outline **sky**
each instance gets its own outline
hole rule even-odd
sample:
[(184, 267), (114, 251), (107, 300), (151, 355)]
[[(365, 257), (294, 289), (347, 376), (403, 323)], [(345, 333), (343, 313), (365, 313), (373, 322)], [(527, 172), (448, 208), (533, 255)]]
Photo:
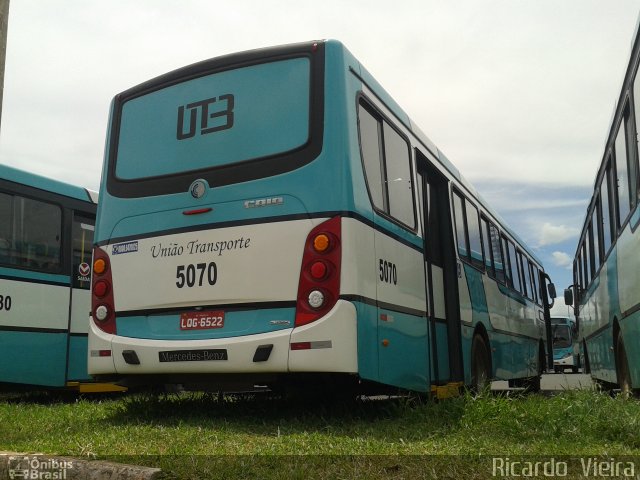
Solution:
[(396, 0), (324, 0), (318, 3), (300, 0), (13, 0), (10, 6), (0, 147), (0, 163), (98, 190), (109, 107), (113, 95), (163, 73), (202, 60), (243, 50), (330, 37), (342, 41), (527, 244), (537, 253), (560, 291), (572, 282), (570, 268), (626, 66), (640, 8), (640, 0)]

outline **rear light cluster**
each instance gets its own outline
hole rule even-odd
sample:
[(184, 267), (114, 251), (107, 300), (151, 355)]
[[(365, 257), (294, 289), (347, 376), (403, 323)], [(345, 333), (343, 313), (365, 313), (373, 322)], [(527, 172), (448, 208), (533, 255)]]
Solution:
[(314, 228), (308, 236), (305, 245), (299, 283), (297, 300), (295, 326), (302, 326), (317, 320), (326, 314), (335, 304), (339, 298), (340, 286), (341, 252), (341, 217), (335, 217)]
[(96, 326), (106, 333), (115, 334), (116, 330), (115, 314), (112, 276), (109, 257), (104, 250), (96, 247), (93, 251), (93, 263), (92, 286), (91, 299), (92, 297), (92, 316)]

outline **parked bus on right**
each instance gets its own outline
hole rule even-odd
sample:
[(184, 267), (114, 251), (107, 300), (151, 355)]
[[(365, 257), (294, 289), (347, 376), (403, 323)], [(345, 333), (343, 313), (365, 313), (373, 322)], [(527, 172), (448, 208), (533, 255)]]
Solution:
[(597, 381), (619, 386), (624, 395), (640, 388), (640, 265), (638, 253), (640, 249), (640, 211), (639, 205), (638, 127), (636, 118), (640, 113), (640, 79), (637, 74), (640, 49), (637, 26), (630, 58), (612, 122), (573, 264), (574, 289), (565, 291), (565, 303), (573, 304), (578, 323), (580, 348), (584, 369)]

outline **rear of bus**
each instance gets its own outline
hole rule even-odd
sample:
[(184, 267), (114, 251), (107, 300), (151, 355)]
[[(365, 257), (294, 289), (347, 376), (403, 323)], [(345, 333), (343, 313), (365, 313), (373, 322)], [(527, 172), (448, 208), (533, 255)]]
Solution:
[(325, 96), (326, 62), (339, 64), (340, 46), (319, 42), (247, 52), (206, 61), (170, 73), (124, 92), (114, 98), (110, 118), (93, 257), (92, 318), (89, 339), (89, 372), (95, 376), (130, 383), (166, 383), (232, 385), (242, 388), (279, 381), (282, 374), (320, 372), (356, 374), (356, 314), (353, 304), (339, 299), (342, 250), (342, 224), (340, 213), (344, 208), (344, 158), (347, 133), (342, 132), (339, 107), (331, 107), (335, 122), (325, 120), (328, 105), (339, 105), (340, 88)]

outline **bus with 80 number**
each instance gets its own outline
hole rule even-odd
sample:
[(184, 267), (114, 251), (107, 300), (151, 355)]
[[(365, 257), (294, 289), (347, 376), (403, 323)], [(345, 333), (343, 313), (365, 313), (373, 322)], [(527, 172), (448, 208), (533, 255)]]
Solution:
[(422, 133), (365, 68), (338, 41), (319, 41), (238, 53), (197, 63), (155, 78), (115, 96), (111, 109), (93, 257), (92, 318), (89, 339), (89, 372), (95, 376), (127, 384), (180, 383), (186, 388), (249, 389), (256, 385), (333, 385), (388, 386), (423, 392), (459, 384), (482, 386), (493, 378), (535, 387), (546, 365), (545, 305), (548, 279), (535, 255), (481, 198), (435, 145)]
[(94, 192), (0, 164), (0, 381), (8, 388), (70, 388), (84, 392), (122, 390), (112, 385), (100, 385), (93, 382), (87, 371), (87, 343), (90, 303), (90, 272), (97, 196)]

